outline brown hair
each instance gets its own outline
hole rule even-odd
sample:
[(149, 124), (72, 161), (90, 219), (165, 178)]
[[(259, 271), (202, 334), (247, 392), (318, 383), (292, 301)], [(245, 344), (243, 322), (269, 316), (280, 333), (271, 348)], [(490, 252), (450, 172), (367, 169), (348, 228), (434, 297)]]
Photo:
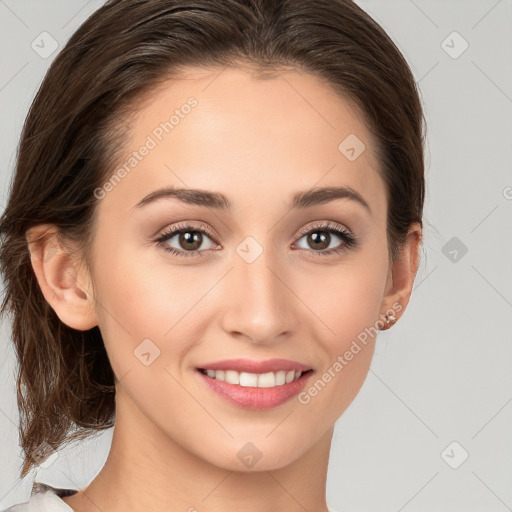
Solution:
[(114, 168), (117, 153), (126, 137), (123, 127), (135, 101), (178, 72), (181, 66), (249, 66), (262, 76), (279, 67), (296, 67), (324, 79), (356, 108), (377, 142), (376, 150), (388, 200), (387, 230), (391, 261), (395, 259), (412, 222), (421, 222), (424, 198), (423, 113), (415, 81), (406, 60), (382, 28), (354, 2), (341, 0), (109, 0), (81, 25), (52, 63), (31, 106), (23, 128), (8, 204), (0, 220), (0, 268), (7, 283), (1, 313), (12, 312), (12, 334), (18, 360), (17, 389), (21, 445), (25, 455), (21, 477), (50, 454), (45, 448), (58, 449), (61, 445), (113, 426), (115, 417), (115, 381), (98, 326), (86, 331), (75, 330), (62, 323), (43, 296), (34, 273), (25, 236), (30, 227), (49, 222), (57, 227), (62, 240), (76, 241), (88, 261), (87, 248), (94, 235), (95, 189), (104, 183)]

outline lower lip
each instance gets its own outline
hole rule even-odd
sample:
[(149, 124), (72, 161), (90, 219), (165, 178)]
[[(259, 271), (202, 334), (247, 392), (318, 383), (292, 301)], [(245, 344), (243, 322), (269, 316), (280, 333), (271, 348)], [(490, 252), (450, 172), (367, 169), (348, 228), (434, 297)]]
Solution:
[(311, 371), (305, 373), (298, 379), (289, 383), (272, 387), (246, 387), (228, 383), (224, 381), (209, 377), (198, 370), (196, 370), (199, 375), (208, 387), (213, 391), (231, 403), (239, 407), (252, 410), (264, 410), (276, 407), (286, 402), (299, 393), (304, 387), (307, 381), (313, 372)]

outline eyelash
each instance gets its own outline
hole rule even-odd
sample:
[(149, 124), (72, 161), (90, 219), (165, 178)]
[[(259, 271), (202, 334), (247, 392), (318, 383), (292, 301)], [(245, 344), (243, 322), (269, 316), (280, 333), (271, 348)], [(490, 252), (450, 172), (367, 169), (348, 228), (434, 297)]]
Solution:
[[(344, 241), (340, 247), (322, 251), (302, 249), (312, 253), (316, 256), (327, 256), (335, 254), (339, 254), (358, 245), (359, 242), (355, 236), (347, 230), (342, 228), (337, 225), (330, 222), (325, 222), (300, 230), (300, 236), (299, 240), (304, 236), (319, 231), (325, 231), (336, 235)], [(162, 233), (155, 241), (159, 245), (167, 252), (180, 257), (186, 257), (198, 255), (202, 256), (203, 250), (184, 251), (180, 251), (168, 246), (163, 243), (169, 240), (175, 235), (185, 232), (198, 232), (206, 235), (213, 239), (216, 237), (204, 224), (201, 228), (186, 223), (176, 225)]]

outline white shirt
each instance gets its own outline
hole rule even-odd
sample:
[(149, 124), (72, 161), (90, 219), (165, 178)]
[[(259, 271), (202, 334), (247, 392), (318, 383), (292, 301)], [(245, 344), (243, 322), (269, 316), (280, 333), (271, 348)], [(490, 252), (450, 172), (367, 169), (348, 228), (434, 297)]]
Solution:
[(34, 482), (29, 501), (14, 505), (0, 512), (74, 512), (72, 508), (65, 503), (61, 498), (70, 495), (75, 494), (78, 490), (56, 488), (40, 482)]
[[(34, 482), (29, 501), (14, 505), (0, 512), (74, 512), (72, 508), (60, 498), (74, 494), (78, 491), (73, 489), (56, 488), (44, 483)], [(329, 512), (337, 512), (332, 509), (328, 506)]]

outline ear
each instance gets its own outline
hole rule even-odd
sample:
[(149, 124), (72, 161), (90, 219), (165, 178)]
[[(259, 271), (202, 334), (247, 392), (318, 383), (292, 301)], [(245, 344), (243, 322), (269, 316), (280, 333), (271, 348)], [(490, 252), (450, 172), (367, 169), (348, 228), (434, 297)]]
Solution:
[[(406, 239), (395, 262), (390, 266), (385, 294), (383, 298), (382, 309), (384, 312), (381, 316), (383, 319), (387, 313), (393, 313), (396, 319), (403, 314), (408, 304), (419, 264), (422, 235), (422, 229), (420, 223), (413, 223), (409, 229)], [(384, 326), (382, 330), (387, 330)]]
[(31, 263), (43, 295), (62, 322), (72, 328), (83, 331), (90, 329), (98, 324), (94, 307), (95, 303), (90, 288), (91, 279), (88, 272), (78, 262), (77, 254), (73, 253), (60, 242), (57, 228), (51, 224), (41, 224), (28, 230), (26, 236), (31, 258)]

